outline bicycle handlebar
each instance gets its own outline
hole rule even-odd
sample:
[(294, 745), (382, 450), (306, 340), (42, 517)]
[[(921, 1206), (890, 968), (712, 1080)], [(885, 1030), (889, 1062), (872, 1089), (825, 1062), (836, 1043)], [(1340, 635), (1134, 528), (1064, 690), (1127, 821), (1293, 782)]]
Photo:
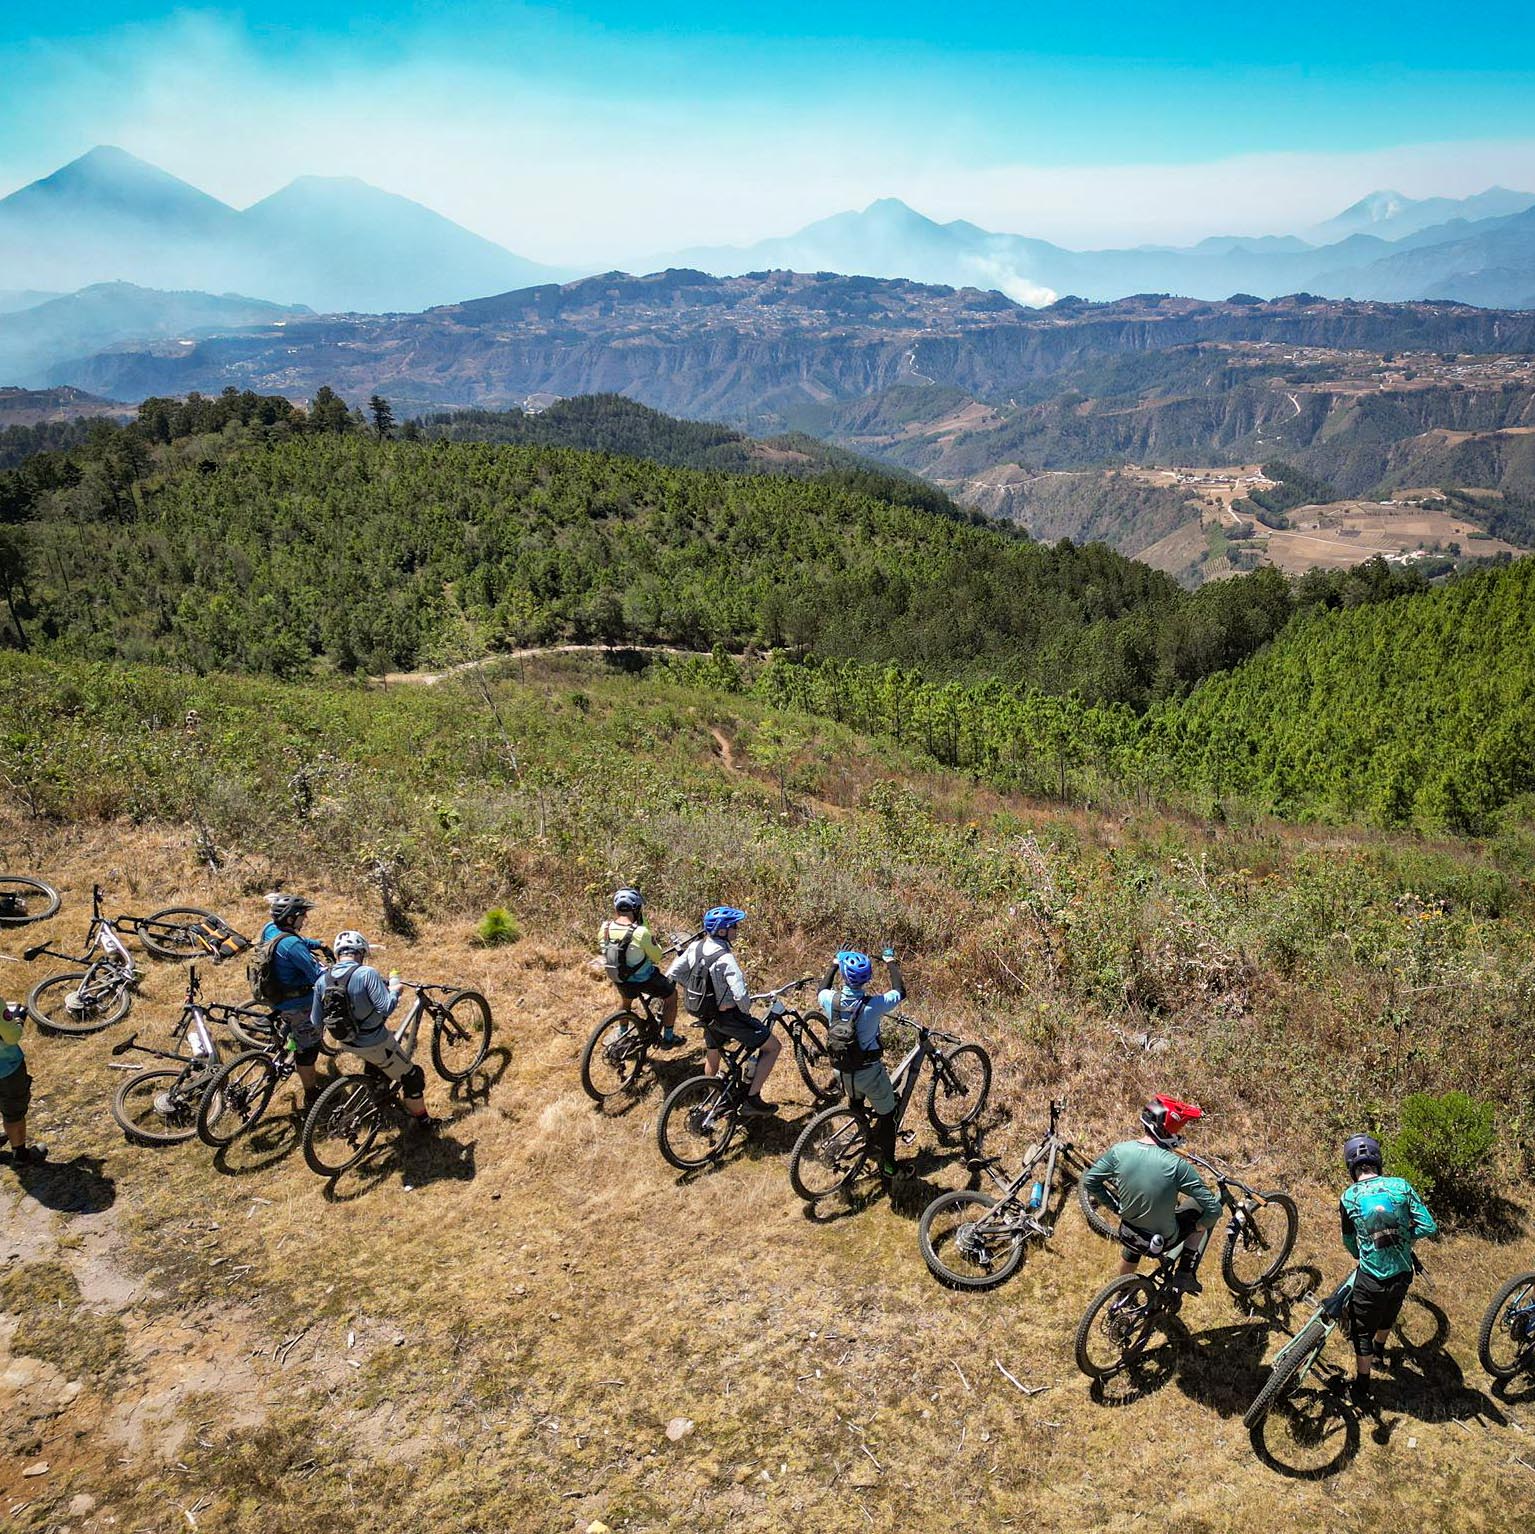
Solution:
[(748, 1002), (753, 1003), (769, 1001), (812, 982), (815, 977), (811, 976), (805, 976), (789, 982), (775, 989), (748, 995)]

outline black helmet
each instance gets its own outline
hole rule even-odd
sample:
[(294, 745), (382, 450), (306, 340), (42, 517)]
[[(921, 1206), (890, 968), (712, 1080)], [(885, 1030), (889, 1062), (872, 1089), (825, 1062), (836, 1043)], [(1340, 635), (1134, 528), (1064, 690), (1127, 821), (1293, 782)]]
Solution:
[(287, 892), (272, 892), (265, 897), (270, 909), (270, 918), (278, 927), (286, 927), (313, 908), (313, 903), (300, 895)]
[(615, 913), (641, 914), (643, 907), (643, 896), (636, 887), (622, 887), (615, 892), (612, 903)]
[(1371, 1166), (1378, 1172), (1383, 1168), (1383, 1156), (1380, 1144), (1373, 1136), (1360, 1133), (1348, 1138), (1343, 1148), (1343, 1154), (1347, 1170), (1351, 1178), (1357, 1178), (1361, 1168)]

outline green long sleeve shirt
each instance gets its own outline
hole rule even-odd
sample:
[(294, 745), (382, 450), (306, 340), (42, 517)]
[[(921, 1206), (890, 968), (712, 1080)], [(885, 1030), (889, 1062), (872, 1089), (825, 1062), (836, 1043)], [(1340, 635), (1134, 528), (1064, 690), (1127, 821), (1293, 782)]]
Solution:
[(1083, 1174), (1083, 1185), (1089, 1197), (1115, 1210), (1123, 1220), (1141, 1230), (1171, 1238), (1177, 1235), (1176, 1210), (1180, 1196), (1187, 1196), (1201, 1206), (1200, 1228), (1212, 1228), (1219, 1220), (1222, 1207), (1218, 1195), (1206, 1185), (1194, 1166), (1171, 1151), (1139, 1141), (1125, 1141), (1110, 1148)]

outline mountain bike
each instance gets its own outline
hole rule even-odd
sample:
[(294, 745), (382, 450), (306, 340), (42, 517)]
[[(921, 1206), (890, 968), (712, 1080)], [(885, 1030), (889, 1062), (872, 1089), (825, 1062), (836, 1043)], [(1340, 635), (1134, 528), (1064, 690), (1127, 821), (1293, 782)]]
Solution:
[[(357, 1163), (369, 1151), (387, 1119), (408, 1117), (398, 1086), (370, 1062), (361, 1073), (343, 1074), (327, 1085), (308, 1112), (302, 1132), (302, 1148), (307, 1165), (320, 1176), (336, 1177)], [(423, 1018), (431, 1018), (431, 1056), (434, 1069), (445, 1082), (465, 1081), (480, 1065), (488, 1052), (492, 1020), (489, 1002), (479, 992), (447, 985), (401, 981), (402, 987), (415, 991), (415, 1000), (401, 1025), (389, 1031), (405, 1058), (413, 1061)]]
[(29, 1014), (41, 1029), (58, 1033), (89, 1034), (116, 1023), (127, 1015), (140, 976), (135, 962), (112, 921), (102, 915), (100, 886), (93, 887), (92, 912), (83, 954), (76, 956), (42, 943), (25, 950), (23, 956), (29, 962), (45, 954), (87, 967), (58, 973), (39, 982), (29, 994), (26, 1005)]
[[(993, 1075), (990, 1057), (980, 1045), (963, 1043), (955, 1036), (934, 1030), (902, 1014), (892, 1013), (889, 1021), (915, 1031), (916, 1042), (890, 1075), (896, 1094), (895, 1114), (898, 1132), (926, 1066), (931, 1067), (927, 1101), (927, 1117), (941, 1137), (972, 1124), (984, 1109)], [(871, 1148), (872, 1119), (861, 1099), (829, 1107), (810, 1118), (791, 1152), (788, 1171), (793, 1191), (806, 1202), (817, 1202), (849, 1187), (861, 1173)]]
[(133, 1052), (176, 1063), (175, 1067), (136, 1070), (117, 1090), (111, 1106), (113, 1117), (130, 1140), (152, 1144), (170, 1144), (185, 1141), (195, 1135), (199, 1109), (207, 1088), (223, 1064), (221, 1050), (210, 1029), (208, 1014), (200, 999), (200, 987), (195, 965), (191, 972), (182, 1012), (171, 1033), (179, 1048), (170, 1052), (139, 1044), (137, 1032), (112, 1047), (114, 1057)]
[(1054, 1233), (1048, 1214), (1055, 1196), (1056, 1167), (1066, 1165), (1079, 1177), (1088, 1164), (1074, 1146), (1057, 1132), (1062, 1104), (1050, 1102), (1048, 1130), (1029, 1151), (1019, 1172), (1010, 1178), (998, 1171), (996, 1157), (970, 1163), (988, 1174), (998, 1191), (995, 1196), (977, 1188), (943, 1192), (925, 1208), (918, 1225), (918, 1245), (931, 1272), (941, 1282), (957, 1289), (984, 1290), (999, 1286), (1018, 1269), (1030, 1239), (1050, 1240)]
[(1114, 1279), (1094, 1296), (1079, 1322), (1074, 1342), (1077, 1367), (1091, 1379), (1104, 1380), (1124, 1369), (1142, 1353), (1160, 1317), (1178, 1314), (1185, 1296), (1173, 1279), (1186, 1243), (1180, 1237), (1167, 1244), (1161, 1236), (1143, 1239), (1121, 1236), (1128, 1246), (1156, 1260), (1157, 1266), (1150, 1274), (1127, 1274)]
[[(1219, 1196), (1229, 1215), (1221, 1265), (1222, 1279), (1233, 1293), (1248, 1294), (1274, 1279), (1293, 1251), (1298, 1228), (1298, 1209), (1292, 1198), (1281, 1190), (1256, 1191), (1219, 1162), (1185, 1148), (1177, 1153), (1209, 1174), (1216, 1180)], [(1078, 1200), (1092, 1230), (1109, 1239), (1119, 1240), (1119, 1221), (1090, 1197), (1083, 1183), (1078, 1183)]]
[[(1268, 1377), (1244, 1415), (1242, 1424), (1250, 1431), (1256, 1429), (1274, 1408), (1296, 1390), (1320, 1359), (1327, 1342), (1345, 1314), (1359, 1271), (1357, 1265), (1328, 1298), (1317, 1303), (1315, 1313), (1275, 1357)], [(1421, 1273), (1424, 1267), (1416, 1254), (1411, 1254), (1413, 1273)]]
[(0, 874), (0, 927), (16, 927), (47, 919), (60, 910), (61, 898), (57, 891), (41, 880), (28, 876)]
[(255, 1128), (268, 1108), (278, 1085), (296, 1072), (296, 1041), (281, 1014), (272, 1013), (270, 1038), (264, 1046), (247, 1049), (222, 1066), (210, 1080), (197, 1112), (195, 1130), (198, 1138), (211, 1148), (222, 1149)]
[(1494, 1380), (1507, 1381), (1526, 1371), (1535, 1373), (1535, 1270), (1512, 1277), (1494, 1297), (1483, 1317), (1479, 1331), (1478, 1352), (1483, 1368)]

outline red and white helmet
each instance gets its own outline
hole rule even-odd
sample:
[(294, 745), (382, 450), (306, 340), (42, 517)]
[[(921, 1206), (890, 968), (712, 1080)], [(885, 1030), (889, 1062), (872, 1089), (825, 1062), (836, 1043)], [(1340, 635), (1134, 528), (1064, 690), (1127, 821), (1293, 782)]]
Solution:
[(1187, 1124), (1202, 1118), (1203, 1110), (1195, 1104), (1159, 1094), (1142, 1109), (1141, 1123), (1149, 1135), (1160, 1145), (1169, 1149), (1176, 1148), (1182, 1141), (1181, 1131)]

